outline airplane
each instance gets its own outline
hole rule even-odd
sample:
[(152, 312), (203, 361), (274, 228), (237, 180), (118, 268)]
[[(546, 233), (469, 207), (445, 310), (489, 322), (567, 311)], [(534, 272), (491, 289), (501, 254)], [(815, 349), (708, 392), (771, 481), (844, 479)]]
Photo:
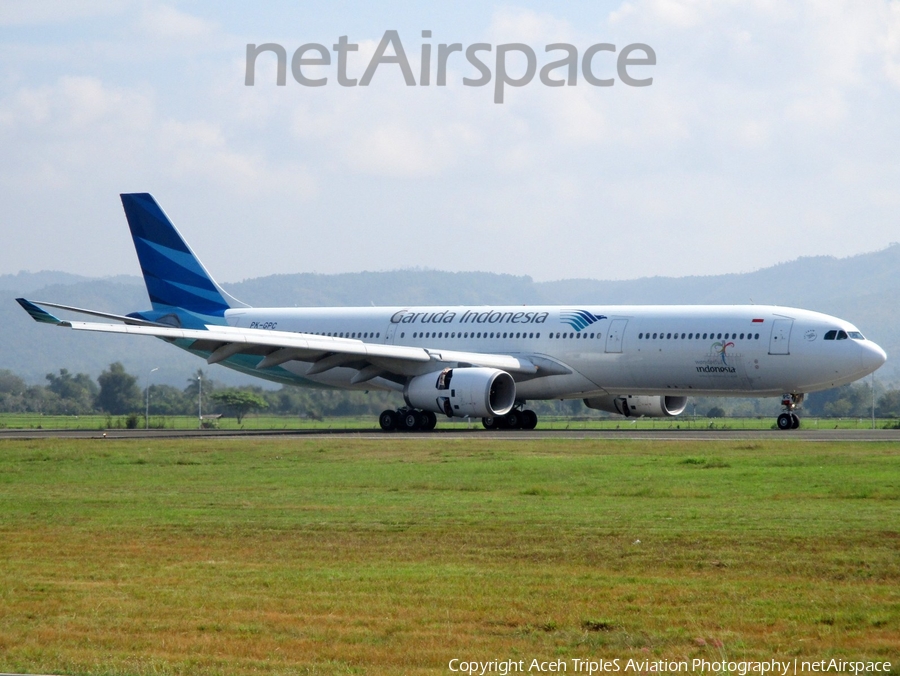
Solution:
[[(480, 418), (486, 429), (535, 429), (538, 416), (525, 406), (528, 400), (581, 399), (587, 407), (625, 416), (667, 417), (682, 414), (690, 396), (782, 397), (783, 412), (776, 418), (779, 430), (797, 429), (801, 422), (796, 412), (806, 393), (845, 385), (871, 374), (886, 361), (886, 353), (849, 322), (821, 313), (788, 307), (755, 305), (618, 306), (614, 305), (273, 308), (252, 308), (229, 295), (217, 284), (150, 193), (121, 194), (152, 309), (121, 315), (21, 298), (16, 300), (37, 321), (75, 330), (157, 337), (215, 364), (278, 383), (313, 387), (402, 392), (406, 406), (381, 413), (378, 424), (385, 431), (433, 430), (440, 415), (449, 419)], [(59, 319), (45, 308), (56, 308), (107, 321), (71, 321)]]

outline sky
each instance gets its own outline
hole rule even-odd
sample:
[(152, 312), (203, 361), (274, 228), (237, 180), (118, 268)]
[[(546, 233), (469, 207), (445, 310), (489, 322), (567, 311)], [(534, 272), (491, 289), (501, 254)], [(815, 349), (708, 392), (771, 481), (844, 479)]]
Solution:
[[(573, 278), (618, 279), (746, 272), (803, 256), (845, 256), (881, 249), (900, 238), (900, 2), (876, 0), (653, 0), (541, 2), (207, 2), (3, 0), (0, 11), (0, 274), (53, 269), (96, 277), (139, 272), (118, 193), (151, 191), (217, 280), (225, 282), (292, 272), (330, 273), (419, 268), (529, 275), (539, 281)], [(423, 44), (432, 45), (431, 85), (407, 86), (399, 64), (382, 63), (367, 87), (338, 85), (335, 51), (330, 66), (303, 66), (310, 77), (328, 77), (324, 87), (302, 86), (288, 72), (285, 86), (277, 86), (274, 53), (259, 55), (253, 87), (245, 84), (247, 44), (278, 43), (290, 58), (301, 44), (334, 45), (342, 35), (359, 48), (348, 55), (347, 77), (360, 79), (386, 31), (396, 31), (418, 82)], [(504, 103), (494, 103), (497, 45), (523, 42), (535, 51), (538, 69), (563, 54), (544, 52), (548, 44), (569, 43), (579, 55), (596, 43), (614, 44), (617, 52), (596, 54), (594, 76), (615, 79), (611, 87), (593, 86), (578, 69), (576, 84), (550, 88), (539, 81), (504, 89)], [(438, 44), (491, 44), (484, 58), (494, 77), (486, 87), (464, 86), (480, 73), (458, 53), (448, 58), (446, 86), (435, 86)], [(650, 46), (657, 64), (631, 67), (635, 78), (653, 77), (651, 86), (629, 87), (617, 76), (616, 55), (633, 42)], [(525, 56), (506, 54), (510, 78), (524, 75)]]

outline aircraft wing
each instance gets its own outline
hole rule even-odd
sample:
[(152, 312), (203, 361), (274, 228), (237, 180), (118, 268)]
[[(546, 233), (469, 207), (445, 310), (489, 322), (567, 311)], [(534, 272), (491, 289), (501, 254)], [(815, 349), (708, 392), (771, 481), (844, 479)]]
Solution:
[[(72, 330), (151, 336), (174, 342), (190, 350), (209, 352), (208, 363), (215, 364), (237, 355), (259, 356), (256, 368), (262, 370), (295, 360), (313, 364), (306, 374), (312, 376), (336, 367), (348, 367), (358, 370), (351, 382), (355, 384), (381, 377), (390, 380), (427, 373), (448, 366), (475, 366), (501, 369), (518, 378), (525, 378), (569, 372), (550, 360), (509, 355), (372, 343), (359, 340), (289, 332), (210, 325), (203, 329), (188, 329), (156, 325), (149, 322), (135, 325), (133, 318), (105, 315), (110, 318), (129, 320), (129, 324), (72, 321), (62, 320), (43, 310), (35, 303), (22, 299), (20, 303), (36, 321), (55, 324)], [(62, 309), (79, 311), (75, 307)]]
[(167, 325), (127, 316), (86, 309), (44, 301), (32, 301), (22, 298), (15, 299), (36, 321), (44, 323), (61, 324), (61, 320), (45, 310), (42, 306), (50, 307), (93, 316), (120, 321), (129, 324), (145, 326), (165, 326)]

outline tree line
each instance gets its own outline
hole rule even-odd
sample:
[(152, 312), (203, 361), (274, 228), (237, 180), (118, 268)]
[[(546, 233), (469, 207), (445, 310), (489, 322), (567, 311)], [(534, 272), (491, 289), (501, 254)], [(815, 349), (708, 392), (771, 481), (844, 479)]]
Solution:
[(240, 418), (253, 411), (264, 411), (275, 414), (322, 418), (328, 416), (376, 415), (385, 408), (399, 406), (399, 395), (379, 392), (368, 393), (283, 387), (278, 390), (267, 390), (256, 386), (224, 387), (199, 369), (188, 378), (183, 388), (165, 384), (154, 384), (142, 390), (138, 385), (138, 377), (127, 372), (122, 363), (114, 362), (95, 380), (85, 373), (72, 374), (66, 369), (45, 375), (46, 384), (28, 385), (23, 378), (8, 370), (0, 370), (0, 413), (35, 413), (49, 415), (76, 415), (99, 414), (119, 415), (142, 414), (146, 412), (149, 394), (149, 413), (154, 416), (176, 416), (220, 413)]
[[(247, 413), (264, 411), (271, 414), (301, 416), (316, 419), (328, 417), (376, 415), (382, 410), (403, 405), (399, 393), (347, 391), (284, 386), (274, 391), (255, 386), (223, 387), (199, 368), (188, 378), (183, 389), (162, 383), (149, 386), (150, 413), (154, 416), (179, 416), (217, 413), (236, 416), (240, 421)], [(95, 380), (85, 373), (72, 374), (66, 369), (45, 375), (46, 384), (29, 385), (19, 376), (8, 370), (0, 370), (0, 413), (34, 413), (50, 415), (77, 415), (98, 414), (119, 415), (142, 414), (146, 412), (148, 390), (139, 388), (137, 376), (128, 373), (121, 363), (114, 362)], [(808, 395), (803, 406), (804, 415), (820, 417), (869, 417), (872, 412), (873, 391), (871, 383), (866, 381)], [(731, 416), (767, 416), (778, 409), (778, 399), (695, 398), (687, 412), (716, 417)], [(541, 415), (600, 416), (605, 414), (587, 410), (579, 400), (534, 402), (533, 408)], [(875, 413), (878, 418), (900, 418), (900, 389), (881, 389), (875, 391)]]

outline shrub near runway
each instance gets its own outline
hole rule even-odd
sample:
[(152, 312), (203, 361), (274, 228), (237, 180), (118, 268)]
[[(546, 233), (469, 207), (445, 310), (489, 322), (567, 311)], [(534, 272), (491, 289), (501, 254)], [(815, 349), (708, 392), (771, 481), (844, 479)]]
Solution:
[(0, 443), (0, 671), (55, 673), (445, 673), (450, 659), (695, 658), (894, 659), (900, 654), (900, 450), (886, 444), (771, 442), (704, 443), (447, 440), (394, 437), (384, 441), (334, 440), (49, 441)]

